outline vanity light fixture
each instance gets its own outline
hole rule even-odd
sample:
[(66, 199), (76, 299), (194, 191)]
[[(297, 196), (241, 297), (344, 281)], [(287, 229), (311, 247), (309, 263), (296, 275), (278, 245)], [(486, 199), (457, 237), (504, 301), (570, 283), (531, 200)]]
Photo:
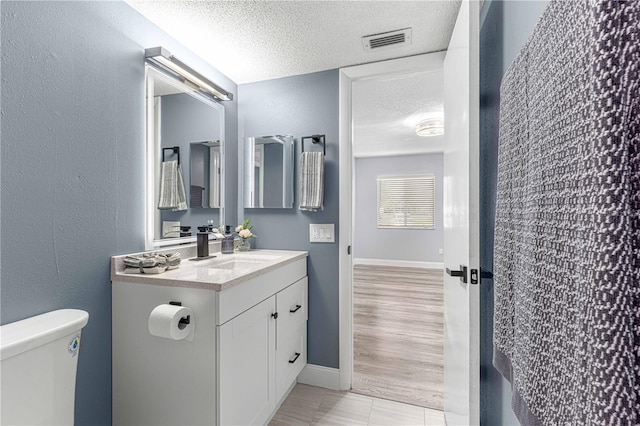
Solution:
[(441, 118), (429, 118), (421, 121), (417, 123), (415, 127), (415, 131), (418, 136), (427, 137), (440, 135), (444, 134), (444, 120)]
[(162, 69), (187, 81), (194, 85), (201, 90), (212, 96), (218, 100), (233, 100), (233, 94), (223, 89), (185, 64), (170, 53), (169, 51), (162, 47), (145, 48), (145, 59), (154, 64)]

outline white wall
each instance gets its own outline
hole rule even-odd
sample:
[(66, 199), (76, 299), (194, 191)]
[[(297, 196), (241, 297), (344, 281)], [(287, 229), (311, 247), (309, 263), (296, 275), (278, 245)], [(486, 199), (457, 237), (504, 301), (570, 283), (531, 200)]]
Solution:
[[(362, 259), (376, 259), (421, 262), (442, 262), (442, 255), (438, 255), (438, 250), (443, 247), (443, 206), (442, 191), (443, 157), (441, 153), (429, 154), (360, 158), (355, 159), (354, 178), (355, 176), (354, 242), (353, 247), (355, 260)], [(415, 175), (418, 174), (435, 174), (435, 229), (426, 230), (404, 229), (377, 229), (377, 177), (387, 175)]]

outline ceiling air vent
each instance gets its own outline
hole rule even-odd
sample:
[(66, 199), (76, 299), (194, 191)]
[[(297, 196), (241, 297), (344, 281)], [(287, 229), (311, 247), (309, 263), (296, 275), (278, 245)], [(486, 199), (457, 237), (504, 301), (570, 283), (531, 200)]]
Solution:
[(371, 51), (390, 47), (394, 47), (407, 44), (411, 44), (411, 39), (412, 29), (410, 28), (403, 29), (377, 34), (365, 36), (362, 37), (362, 41), (365, 51)]

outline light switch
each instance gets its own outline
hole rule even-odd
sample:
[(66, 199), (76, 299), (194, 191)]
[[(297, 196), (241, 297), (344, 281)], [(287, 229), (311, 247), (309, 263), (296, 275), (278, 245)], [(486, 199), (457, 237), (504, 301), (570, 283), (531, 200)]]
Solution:
[(310, 224), (310, 242), (315, 243), (335, 243), (335, 224)]

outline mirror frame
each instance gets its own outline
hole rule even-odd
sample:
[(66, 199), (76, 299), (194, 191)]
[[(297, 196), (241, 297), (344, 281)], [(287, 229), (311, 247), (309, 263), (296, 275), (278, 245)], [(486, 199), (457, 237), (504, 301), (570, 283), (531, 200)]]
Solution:
[[(162, 156), (162, 149), (156, 145), (156, 139), (155, 134), (158, 130), (155, 123), (154, 92), (154, 78), (150, 74), (155, 73), (159, 74), (170, 84), (185, 93), (218, 110), (220, 114), (220, 127), (223, 131), (221, 137), (221, 187), (220, 191), (221, 205), (219, 209), (219, 223), (226, 223), (225, 212), (225, 162), (225, 109), (223, 105), (203, 95), (199, 91), (184, 83), (179, 79), (167, 73), (149, 61), (145, 61), (145, 137), (146, 141), (145, 214), (145, 250), (150, 250), (168, 246), (196, 242), (196, 236), (161, 239), (155, 239), (155, 229), (160, 220), (160, 212), (157, 208), (157, 201), (156, 197), (159, 181), (156, 177), (159, 176)], [(184, 157), (189, 161), (190, 153), (185, 153)]]

